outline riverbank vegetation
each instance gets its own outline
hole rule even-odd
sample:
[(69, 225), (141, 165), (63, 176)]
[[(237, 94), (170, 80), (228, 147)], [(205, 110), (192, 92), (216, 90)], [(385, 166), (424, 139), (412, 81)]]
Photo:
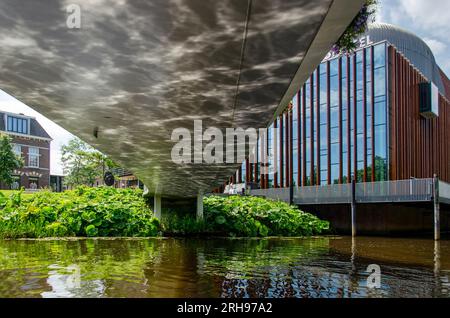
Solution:
[(173, 211), (167, 212), (162, 219), (162, 228), (165, 234), (169, 236), (207, 234), (219, 236), (246, 237), (289, 236), (308, 236), (324, 234), (329, 230), (329, 223), (286, 203), (274, 201), (259, 197), (244, 196), (211, 196), (204, 199), (204, 221), (200, 222), (196, 221), (195, 216), (190, 215), (180, 215)]
[(182, 214), (171, 211), (164, 211), (161, 222), (154, 217), (153, 213), (146, 203), (140, 190), (108, 188), (104, 187), (96, 188), (80, 187), (75, 190), (58, 193), (45, 191), (26, 196), (20, 191), (6, 194), (0, 193), (0, 238), (33, 238), (74, 236), (83, 237), (148, 237), (161, 235), (172, 236), (200, 236), (262, 237), (271, 236), (307, 236), (324, 234), (328, 231), (329, 223), (285, 203), (268, 200), (263, 198), (234, 196), (227, 197), (213, 196), (204, 198), (204, 221), (197, 221), (194, 213)]
[(74, 236), (89, 237), (99, 236), (104, 237), (139, 237), (154, 236), (158, 234), (160, 224), (146, 204), (142, 196), (142, 191), (126, 189), (80, 187), (75, 190), (61, 193), (54, 193), (47, 191), (40, 192), (24, 197), (21, 191), (6, 196), (0, 192), (0, 237), (7, 238), (33, 238)]

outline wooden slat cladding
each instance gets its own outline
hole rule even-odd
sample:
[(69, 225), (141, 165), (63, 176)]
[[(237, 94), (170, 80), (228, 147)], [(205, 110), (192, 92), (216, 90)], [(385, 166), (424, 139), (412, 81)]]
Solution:
[(435, 172), (442, 181), (450, 182), (450, 102), (441, 94), (439, 98), (439, 117), (432, 119), (426, 119), (421, 116), (419, 110), (419, 83), (428, 81), (394, 48), (389, 47), (389, 77), (390, 107), (389, 111), (390, 133), (390, 180), (400, 180), (412, 178), (431, 178)]

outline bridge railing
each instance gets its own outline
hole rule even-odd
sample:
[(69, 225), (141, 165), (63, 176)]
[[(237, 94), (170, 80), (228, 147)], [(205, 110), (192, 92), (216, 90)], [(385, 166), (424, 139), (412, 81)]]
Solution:
[[(406, 180), (377, 182), (357, 183), (355, 186), (355, 201), (358, 203), (377, 203), (400, 202), (427, 202), (433, 200), (433, 179), (410, 179)], [(316, 204), (348, 204), (352, 202), (352, 184), (337, 184), (333, 185), (295, 187), (293, 190), (293, 202), (297, 204), (313, 205)], [(290, 196), (289, 188), (272, 188), (270, 189), (251, 190), (251, 195), (257, 195), (266, 197), (271, 199), (289, 202)], [(445, 196), (450, 199), (450, 184), (443, 184), (440, 191), (442, 196)]]
[(251, 190), (251, 195), (257, 196), (261, 196), (274, 200), (280, 201), (289, 202), (289, 188), (273, 188), (269, 189), (259, 189)]
[(375, 203), (398, 202), (421, 202), (431, 201), (433, 197), (433, 179), (410, 179), (408, 180), (388, 181), (382, 182), (360, 183), (356, 184), (356, 195), (355, 193), (356, 202), (365, 203)]
[(340, 204), (351, 203), (352, 197), (352, 193), (351, 184), (338, 184), (334, 185), (315, 186), (301, 187), (296, 187), (294, 190), (294, 202), (301, 204)]

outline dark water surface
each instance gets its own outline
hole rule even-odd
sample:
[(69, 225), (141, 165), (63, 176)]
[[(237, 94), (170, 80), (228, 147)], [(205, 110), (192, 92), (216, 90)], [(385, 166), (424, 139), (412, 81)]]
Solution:
[[(306, 239), (277, 238), (265, 239), (84, 239), (50, 240), (0, 240), (0, 297), (339, 297), (450, 297), (450, 240), (434, 244), (433, 240), (368, 238), (327, 237)], [(381, 289), (368, 289), (367, 282), (369, 275), (366, 271), (369, 264), (377, 264), (381, 270)]]

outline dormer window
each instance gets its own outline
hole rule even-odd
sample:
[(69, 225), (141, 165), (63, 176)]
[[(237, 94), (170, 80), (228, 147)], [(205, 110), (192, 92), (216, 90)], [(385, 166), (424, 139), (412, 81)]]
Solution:
[(7, 131), (15, 133), (25, 134), (29, 134), (28, 120), (29, 119), (12, 116), (8, 116), (7, 121)]

